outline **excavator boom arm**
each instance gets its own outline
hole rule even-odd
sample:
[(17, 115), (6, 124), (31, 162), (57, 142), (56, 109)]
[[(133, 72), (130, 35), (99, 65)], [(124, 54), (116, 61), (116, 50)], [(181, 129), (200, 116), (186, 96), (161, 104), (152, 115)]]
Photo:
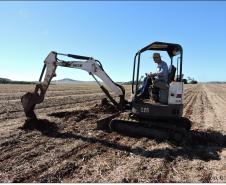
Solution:
[[(46, 57), (42, 71), (39, 79), (39, 83), (37, 84), (33, 93), (29, 92), (22, 96), (21, 101), (27, 118), (36, 118), (34, 111), (35, 106), (43, 101), (47, 90), (52, 78), (56, 76), (56, 70), (57, 66), (74, 68), (83, 70), (87, 71), (91, 75), (92, 75), (95, 80), (103, 91), (111, 101), (117, 108), (122, 109), (123, 107), (123, 103), (125, 100), (125, 92), (124, 88), (120, 85), (112, 81), (110, 77), (106, 74), (100, 62), (96, 60), (91, 57), (82, 56), (69, 54), (63, 54), (54, 52), (50, 52), (48, 56)], [(120, 97), (120, 103), (116, 102), (107, 89), (99, 82), (95, 76), (98, 76), (110, 90), (114, 92), (116, 95)], [(80, 61), (65, 61), (57, 59), (57, 55), (62, 55), (76, 59)], [(45, 76), (43, 82), (42, 79), (45, 71)]]

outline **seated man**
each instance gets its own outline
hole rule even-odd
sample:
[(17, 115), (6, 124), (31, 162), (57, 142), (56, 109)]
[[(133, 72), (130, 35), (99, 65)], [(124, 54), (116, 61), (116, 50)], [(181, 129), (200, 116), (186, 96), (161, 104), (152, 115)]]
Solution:
[(152, 85), (152, 89), (153, 99), (156, 101), (158, 101), (158, 96), (156, 96), (160, 87), (162, 89), (167, 88), (168, 74), (168, 67), (166, 63), (167, 62), (162, 61), (159, 53), (154, 53), (153, 55), (153, 59), (154, 61), (157, 65), (157, 72), (155, 73), (146, 74), (146, 76), (143, 82), (142, 87), (140, 90), (140, 94), (138, 97), (142, 99), (148, 99), (149, 97), (149, 92), (148, 90), (150, 85)]

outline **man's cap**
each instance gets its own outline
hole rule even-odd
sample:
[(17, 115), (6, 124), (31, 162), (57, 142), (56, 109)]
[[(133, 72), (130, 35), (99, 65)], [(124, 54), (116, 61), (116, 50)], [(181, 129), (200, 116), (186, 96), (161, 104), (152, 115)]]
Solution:
[(160, 54), (161, 53), (153, 53), (153, 57), (161, 57)]

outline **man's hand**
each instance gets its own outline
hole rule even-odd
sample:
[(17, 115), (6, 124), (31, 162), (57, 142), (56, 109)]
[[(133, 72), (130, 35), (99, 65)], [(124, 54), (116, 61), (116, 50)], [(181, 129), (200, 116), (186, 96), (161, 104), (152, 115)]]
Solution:
[(150, 73), (145, 73), (146, 76), (150, 76)]
[(145, 73), (146, 76), (151, 76), (149, 77), (153, 76), (156, 76), (156, 74), (151, 72), (149, 73)]
[(145, 73), (146, 76), (151, 77), (155, 77), (156, 75), (156, 73), (155, 73), (149, 72), (151, 73)]
[(155, 73), (150, 73), (151, 77), (154, 77), (158, 75)]

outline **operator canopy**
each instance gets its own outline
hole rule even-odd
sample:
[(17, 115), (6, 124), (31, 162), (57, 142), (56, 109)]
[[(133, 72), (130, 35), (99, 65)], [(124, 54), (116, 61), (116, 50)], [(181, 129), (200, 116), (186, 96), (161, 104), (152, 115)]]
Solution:
[(183, 50), (181, 46), (178, 44), (169, 43), (161, 42), (154, 42), (152, 43), (138, 51), (138, 53), (141, 53), (148, 50), (154, 50), (163, 51), (167, 51), (167, 52), (170, 57), (170, 58), (175, 56), (181, 54)]

